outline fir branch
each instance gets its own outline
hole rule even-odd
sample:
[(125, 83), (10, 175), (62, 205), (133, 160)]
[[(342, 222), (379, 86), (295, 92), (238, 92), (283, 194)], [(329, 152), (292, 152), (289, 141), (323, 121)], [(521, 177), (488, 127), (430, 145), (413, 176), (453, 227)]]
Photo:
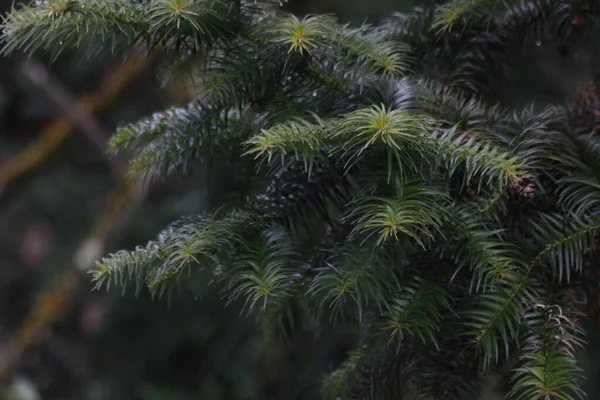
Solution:
[[(99, 262), (93, 278), (97, 285), (146, 285), (154, 295), (171, 289), (194, 265), (211, 271), (231, 300), (240, 300), (249, 314), (260, 305), (265, 323), (306, 324), (284, 314), (300, 307), (311, 322), (319, 325), (322, 313), (335, 318), (357, 315), (362, 337), (359, 347), (327, 382), (332, 395), (348, 398), (459, 398), (460, 390), (473, 391), (477, 369), (487, 370), (519, 349), (522, 356), (512, 381), (515, 398), (541, 397), (569, 399), (582, 393), (574, 382), (581, 372), (573, 362), (573, 350), (582, 336), (572, 311), (548, 291), (580, 274), (600, 227), (597, 214), (600, 162), (598, 140), (592, 133), (594, 120), (576, 121), (578, 113), (564, 106), (512, 108), (496, 104), (490, 75), (499, 75), (511, 47), (526, 44), (530, 36), (569, 40), (574, 10), (599, 11), (591, 2), (537, 0), (508, 6), (509, 12), (497, 16), (487, 0), (456, 0), (433, 10), (419, 10), (375, 26), (349, 27), (328, 16), (296, 16), (263, 10), (252, 2), (221, 0), (157, 0), (142, 8), (136, 5), (85, 0), (69, 3), (61, 0), (13, 9), (4, 22), (5, 52), (82, 47), (89, 56), (110, 49), (117, 53), (138, 42), (176, 56), (166, 62), (175, 68), (198, 74), (204, 102), (174, 108), (120, 128), (110, 143), (110, 150), (130, 156), (132, 173), (163, 177), (209, 162), (216, 175), (237, 178), (206, 187), (209, 194), (228, 192), (246, 177), (253, 183), (234, 194), (236, 211), (224, 217), (204, 217), (175, 224), (146, 246), (113, 254)], [(251, 168), (266, 162), (268, 182), (256, 189)], [(329, 239), (329, 250), (308, 255), (324, 236)], [(328, 234), (342, 224), (344, 234)]]
[(439, 247), (440, 257), (448, 254), (457, 265), (453, 275), (455, 278), (464, 268), (468, 268), (471, 275), (470, 291), (476, 293), (488, 290), (493, 287), (501, 280), (516, 273), (523, 268), (523, 264), (520, 259), (519, 248), (504, 237), (505, 230), (498, 227), (497, 223), (484, 213), (467, 206), (463, 207), (458, 206), (450, 208), (452, 218), (450, 228), (454, 231), (452, 235), (448, 235), (449, 239)]
[(242, 312), (246, 309), (249, 315), (257, 303), (262, 303), (262, 310), (268, 308), (268, 303), (273, 299), (288, 297), (291, 293), (291, 283), (298, 264), (294, 258), (295, 254), (289, 240), (283, 232), (276, 230), (271, 230), (257, 234), (247, 245), (247, 249), (242, 250), (241, 256), (235, 260), (231, 271), (227, 289), (230, 293), (229, 298), (230, 302), (242, 297), (246, 300)]
[(557, 181), (559, 202), (567, 209), (571, 210), (578, 216), (594, 212), (600, 204), (600, 195), (598, 190), (600, 186), (600, 140), (593, 134), (581, 134), (579, 135), (571, 135), (565, 138), (569, 147), (564, 146), (564, 150), (556, 157), (561, 160), (566, 172), (565, 176), (562, 177)]
[(297, 163), (283, 166), (276, 170), (270, 183), (263, 192), (256, 195), (248, 206), (252, 211), (266, 220), (275, 222), (285, 226), (295, 238), (304, 233), (316, 230), (328, 229), (337, 224), (339, 216), (353, 195), (360, 190), (349, 174), (343, 174), (343, 169), (335, 163), (327, 162), (314, 167), (309, 177), (304, 165)]
[(512, 389), (509, 394), (517, 399), (541, 398), (545, 399), (558, 398), (569, 400), (586, 398), (578, 384), (582, 376), (582, 370), (577, 366), (574, 353), (575, 348), (584, 345), (579, 338), (583, 333), (583, 329), (578, 325), (576, 320), (578, 313), (574, 311), (572, 303), (563, 303), (559, 298), (549, 299), (560, 302), (556, 304), (539, 303), (528, 312), (526, 319), (528, 327), (524, 341), (524, 353), (521, 357), (519, 366), (514, 369), (514, 374), (511, 378)]
[[(397, 280), (393, 271), (379, 264), (380, 256), (372, 253), (360, 250), (354, 253), (348, 253), (334, 260), (330, 260), (322, 267), (317, 269), (318, 273), (307, 292), (310, 296), (314, 298), (320, 311), (331, 310), (330, 320), (335, 321), (339, 318), (345, 318), (345, 304), (350, 300), (357, 309), (359, 320), (363, 318), (366, 306), (370, 304), (377, 304), (381, 307), (387, 306), (387, 296), (398, 285)], [(381, 279), (383, 275), (387, 279)]]
[(460, 25), (460, 28), (464, 30), (470, 21), (476, 21), (480, 24), (482, 20), (491, 19), (492, 15), (492, 7), (495, 2), (488, 0), (452, 0), (438, 7), (432, 26), (438, 35), (455, 30), (455, 25)]
[(413, 159), (418, 152), (432, 149), (425, 146), (427, 142), (426, 138), (436, 126), (435, 121), (421, 115), (414, 115), (402, 110), (388, 110), (383, 106), (359, 110), (351, 114), (346, 114), (332, 130), (332, 138), (340, 143), (335, 151), (342, 153), (342, 157), (347, 158), (347, 164), (354, 162), (371, 148), (375, 146), (384, 146), (388, 155), (388, 181), (391, 177), (392, 163), (396, 163), (402, 177), (406, 175), (405, 170), (414, 171), (418, 167)]
[(438, 348), (436, 336), (443, 314), (452, 307), (449, 296), (439, 281), (415, 276), (410, 283), (402, 285), (401, 289), (388, 301), (389, 308), (384, 315), (386, 331), (390, 332), (390, 342), (396, 342), (399, 349), (406, 337), (412, 336), (417, 337), (425, 343), (430, 341)]
[(331, 35), (337, 23), (332, 17), (324, 15), (309, 15), (299, 19), (295, 16), (290, 14), (277, 19), (273, 23), (272, 27), (268, 26), (265, 36), (275, 44), (281, 43), (289, 46), (288, 53), (295, 52), (311, 54), (311, 48), (320, 47), (324, 45), (323, 41), (326, 37)]
[(149, 242), (145, 247), (139, 247), (133, 251), (121, 251), (107, 257), (98, 262), (97, 267), (92, 274), (97, 289), (103, 286), (108, 287), (112, 284), (119, 285), (125, 289), (128, 282), (133, 281), (139, 291), (144, 283), (152, 293), (162, 295), (172, 286), (172, 280), (176, 280), (194, 264), (199, 264), (203, 267), (210, 266), (219, 261), (219, 254), (225, 251), (233, 249), (241, 231), (249, 221), (245, 215), (237, 213), (221, 219), (209, 218), (200, 218), (196, 220), (184, 220), (174, 223), (160, 234), (157, 240)]
[(121, 127), (109, 142), (109, 150), (113, 152), (126, 151), (133, 157), (129, 164), (130, 173), (134, 176), (148, 175), (152, 178), (163, 178), (174, 173), (187, 171), (192, 165), (214, 157), (225, 149), (229, 149), (231, 145), (246, 139), (255, 128), (252, 119), (246, 110), (218, 109), (195, 102), (184, 108), (174, 108), (132, 124)]
[(507, 357), (510, 352), (511, 343), (517, 338), (521, 322), (527, 305), (531, 305), (536, 297), (532, 289), (532, 282), (527, 276), (517, 275), (500, 280), (494, 290), (471, 297), (469, 306), (459, 312), (459, 316), (464, 319), (463, 325), (465, 330), (462, 335), (467, 337), (469, 345), (476, 350), (481, 361), (481, 369), (485, 370), (499, 361), (501, 352)]
[(448, 218), (448, 213), (444, 206), (448, 198), (444, 193), (433, 188), (417, 185), (407, 185), (402, 187), (396, 198), (371, 197), (360, 199), (346, 218), (353, 221), (355, 225), (352, 235), (361, 235), (363, 242), (375, 234), (377, 246), (389, 239), (399, 240), (401, 236), (406, 235), (422, 248), (427, 248), (426, 244), (433, 239), (435, 233), (441, 233), (441, 227)]
[(323, 379), (324, 390), (330, 399), (341, 398), (345, 398), (350, 395), (352, 382), (359, 376), (359, 369), (361, 362), (364, 362), (365, 353), (362, 349), (358, 349), (349, 353), (344, 362), (334, 371)]
[(578, 1), (560, 1), (557, 3), (551, 0), (534, 0), (519, 2), (511, 6), (499, 20), (500, 25), (516, 39), (520, 39), (530, 43), (534, 40), (540, 40), (549, 39), (553, 41), (563, 41), (570, 32), (571, 28), (569, 26), (570, 18), (573, 16), (574, 6)]
[(166, 52), (190, 51), (206, 53), (211, 50), (217, 41), (230, 38), (237, 29), (236, 24), (246, 23), (249, 9), (237, 14), (230, 9), (226, 0), (201, 0), (197, 1), (183, 0), (163, 0), (152, 2), (149, 6), (132, 3), (110, 2), (99, 0), (59, 0), (42, 2), (15, 8), (4, 18), (2, 40), (4, 44), (3, 52), (8, 55), (16, 50), (32, 53), (40, 49), (50, 49), (56, 57), (64, 48), (76, 48), (82, 50), (88, 57), (100, 55), (107, 51), (113, 54), (122, 52), (137, 43), (143, 43), (149, 51), (159, 45)]
[(360, 67), (364, 68), (368, 71), (385, 76), (397, 78), (408, 72), (413, 60), (410, 54), (410, 47), (402, 42), (385, 40), (385, 37), (381, 37), (376, 30), (369, 29), (366, 26), (358, 29), (353, 29), (345, 28), (340, 36), (338, 45), (344, 49), (347, 54), (347, 58), (344, 63), (345, 69)]
[(140, 40), (151, 29), (146, 19), (148, 14), (148, 8), (134, 3), (127, 4), (93, 0), (60, 0), (55, 2), (47, 1), (12, 9), (3, 22), (3, 33), (1, 39), (4, 44), (2, 51), (7, 54), (20, 50), (31, 54), (41, 49), (49, 49), (56, 58), (65, 48), (79, 48), (88, 56), (95, 56), (108, 49), (114, 53), (124, 51)]
[(260, 158), (265, 159), (268, 163), (275, 156), (283, 163), (289, 153), (293, 155), (296, 161), (302, 161), (310, 176), (315, 159), (320, 158), (326, 148), (325, 139), (325, 134), (323, 124), (318, 119), (316, 124), (298, 118), (283, 124), (275, 126), (267, 130), (263, 129), (260, 134), (256, 135), (245, 142), (248, 149), (245, 154), (254, 155), (255, 159)]
[(575, 215), (541, 214), (530, 222), (534, 228), (532, 236), (534, 242), (540, 250), (530, 262), (531, 266), (547, 265), (551, 268), (553, 276), (560, 282), (571, 282), (571, 272), (582, 274), (585, 253), (591, 249), (595, 242), (595, 237), (600, 228), (600, 220), (596, 217), (579, 217)]
[(477, 181), (479, 191), (483, 185), (488, 186), (495, 184), (497, 189), (501, 190), (510, 184), (516, 183), (521, 177), (526, 176), (525, 167), (519, 157), (490, 141), (477, 139), (477, 132), (460, 132), (456, 125), (433, 138), (433, 145), (437, 146), (440, 157), (448, 174), (452, 175), (460, 167), (464, 167), (463, 178), (463, 187), (470, 185), (473, 180)]

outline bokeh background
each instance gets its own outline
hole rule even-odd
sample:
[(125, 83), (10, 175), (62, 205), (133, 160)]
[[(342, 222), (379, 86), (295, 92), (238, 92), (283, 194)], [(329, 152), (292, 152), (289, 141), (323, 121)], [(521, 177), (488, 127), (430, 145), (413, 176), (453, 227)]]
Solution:
[[(123, 182), (121, 160), (105, 156), (103, 144), (118, 124), (129, 122), (173, 104), (185, 104), (195, 93), (184, 84), (162, 86), (157, 82), (155, 66), (151, 61), (106, 59), (83, 62), (67, 52), (51, 64), (48, 54), (38, 54), (30, 61), (18, 56), (0, 60), (0, 400), (80, 400), (287, 399), (318, 399), (320, 376), (335, 367), (353, 343), (352, 327), (336, 326), (335, 336), (324, 334), (319, 339), (299, 333), (287, 342), (263, 335), (253, 317), (240, 316), (235, 305), (226, 308), (217, 291), (199, 278), (198, 288), (161, 300), (118, 291), (93, 291), (86, 270), (101, 254), (121, 248), (131, 248), (152, 238), (161, 228), (181, 215), (197, 213), (206, 207), (206, 179), (215, 179), (202, 169), (172, 182), (160, 183), (145, 191)], [(590, 80), (595, 63), (594, 54), (577, 48), (566, 51), (538, 43), (515, 54), (521, 60), (502, 84), (505, 102), (518, 105), (534, 102), (537, 106), (569, 99)], [(340, 19), (357, 24), (376, 21), (395, 11), (405, 12), (426, 2), (399, 0), (292, 0), (283, 7), (296, 13), (335, 13)], [(588, 374), (587, 387), (591, 399), (600, 398), (598, 387), (600, 350), (597, 328), (589, 323), (589, 343), (579, 357)], [(482, 396), (487, 400), (500, 399), (505, 388), (495, 384), (497, 377), (489, 376)], [(13, 3), (1, 0), (0, 5), (4, 13)]]

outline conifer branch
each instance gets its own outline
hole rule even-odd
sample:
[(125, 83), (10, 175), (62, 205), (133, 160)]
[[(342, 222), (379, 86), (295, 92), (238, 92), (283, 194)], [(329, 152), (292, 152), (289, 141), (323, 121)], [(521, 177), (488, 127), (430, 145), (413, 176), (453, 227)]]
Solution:
[(399, 349), (406, 337), (416, 337), (426, 343), (430, 341), (438, 348), (436, 337), (440, 329), (439, 325), (444, 315), (451, 307), (451, 300), (447, 292), (440, 283), (434, 280), (417, 276), (409, 283), (402, 286), (401, 290), (394, 294), (392, 299), (388, 302), (390, 310), (385, 313), (385, 328), (390, 334), (390, 342), (396, 342)]
[(172, 280), (176, 280), (185, 272), (194, 265), (199, 264), (203, 268), (210, 267), (220, 260), (218, 254), (233, 250), (241, 230), (249, 221), (241, 214), (232, 214), (222, 219), (202, 218), (194, 220), (184, 220), (176, 222), (162, 232), (155, 241), (150, 242), (144, 247), (139, 247), (133, 251), (120, 251), (99, 261), (97, 267), (92, 274), (97, 289), (103, 286), (119, 285), (125, 287), (129, 281), (134, 281), (138, 292), (143, 284), (147, 285), (148, 289), (154, 294), (162, 295), (172, 287)]
[[(432, 9), (396, 16), (382, 24), (353, 27), (341, 24), (332, 16), (296, 16), (266, 10), (252, 2), (227, 0), (159, 0), (138, 11), (139, 6), (119, 5), (92, 0), (64, 3), (60, 0), (13, 10), (4, 22), (5, 52), (47, 48), (59, 54), (59, 32), (68, 48), (82, 46), (89, 56), (111, 48), (118, 52), (136, 43), (163, 49), (167, 66), (194, 74), (203, 99), (184, 108), (174, 108), (120, 128), (110, 143), (110, 150), (130, 156), (132, 174), (164, 178), (206, 163), (237, 185), (243, 176), (251, 182), (224, 202), (225, 216), (210, 215), (174, 224), (145, 247), (116, 253), (101, 260), (93, 275), (97, 285), (147, 286), (153, 294), (161, 294), (185, 280), (184, 272), (197, 268), (213, 275), (231, 301), (240, 300), (249, 313), (258, 308), (265, 323), (293, 328), (304, 322), (283, 315), (292, 308), (301, 307), (307, 319), (318, 326), (322, 316), (357, 319), (361, 336), (357, 349), (325, 382), (328, 393), (346, 398), (460, 398), (461, 391), (475, 392), (477, 371), (489, 371), (504, 357), (522, 356), (512, 379), (515, 398), (577, 398), (582, 393), (574, 381), (580, 375), (572, 353), (582, 334), (573, 316), (552, 293), (565, 281), (576, 286), (573, 274), (583, 275), (598, 232), (599, 150), (593, 101), (579, 106), (550, 106), (543, 110), (498, 105), (493, 78), (505, 79), (504, 68), (512, 49), (535, 40), (554, 40), (562, 45), (586, 29), (573, 21), (575, 11), (594, 17), (600, 10), (593, 2), (533, 0), (511, 5), (503, 13), (489, 0), (454, 0)], [(328, 250), (307, 255), (323, 237), (328, 239)], [(227, 193), (231, 187), (221, 181), (206, 192)], [(253, 175), (248, 171), (263, 164), (267, 166)], [(330, 233), (342, 225), (344, 234)]]
[(449, 240), (439, 247), (441, 257), (448, 255), (456, 264), (456, 268), (453, 274), (453, 278), (461, 273), (465, 273), (464, 268), (468, 268), (471, 276), (470, 291), (476, 293), (488, 290), (501, 280), (521, 270), (523, 266), (519, 256), (519, 248), (502, 237), (505, 231), (487, 216), (479, 211), (468, 207), (454, 207), (450, 209), (452, 217), (450, 228), (454, 231)]
[(512, 387), (509, 393), (517, 399), (542, 398), (556, 397), (570, 400), (586, 398), (577, 382), (582, 378), (582, 370), (577, 366), (575, 358), (575, 349), (583, 345), (581, 338), (583, 331), (576, 321), (578, 313), (571, 304), (564, 301), (574, 301), (559, 294), (549, 298), (557, 304), (543, 302), (533, 306), (526, 316), (527, 326), (524, 341), (523, 354), (511, 380)]

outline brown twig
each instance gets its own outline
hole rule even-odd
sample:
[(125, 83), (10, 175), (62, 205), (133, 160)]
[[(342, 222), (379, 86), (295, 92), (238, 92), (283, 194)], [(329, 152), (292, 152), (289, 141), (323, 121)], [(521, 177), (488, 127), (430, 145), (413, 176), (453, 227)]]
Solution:
[(100, 125), (91, 114), (89, 110), (84, 109), (71, 95), (50, 73), (45, 67), (36, 60), (32, 58), (23, 64), (23, 72), (34, 84), (43, 89), (47, 96), (59, 106), (64, 114), (77, 124), (82, 131), (99, 150), (103, 151), (106, 141), (108, 137)]
[[(82, 242), (73, 258), (71, 267), (60, 278), (56, 286), (49, 292), (41, 296), (9, 344), (9, 353), (0, 363), (0, 382), (9, 378), (25, 351), (36, 344), (44, 330), (56, 322), (63, 316), (69, 305), (86, 272), (94, 265), (94, 261), (104, 253), (107, 242), (127, 219), (133, 209), (142, 201), (144, 193), (141, 181), (130, 181), (121, 175), (116, 190), (108, 197), (105, 209), (88, 235)], [(41, 138), (22, 154), (0, 167), (0, 189), (22, 174), (36, 167), (79, 125), (86, 132), (95, 134), (99, 131), (93, 120), (89, 121), (91, 115), (106, 109), (122, 90), (146, 68), (147, 62), (132, 58), (107, 76), (102, 86), (96, 95), (86, 96), (78, 102), (81, 110), (77, 116), (69, 112), (51, 124)], [(70, 107), (69, 96), (62, 96), (58, 99), (55, 92), (53, 97), (60, 101), (59, 106)], [(41, 79), (40, 83), (46, 83), (50, 81)]]
[(68, 309), (74, 295), (82, 280), (87, 279), (86, 272), (92, 268), (95, 262), (104, 252), (109, 239), (127, 220), (131, 213), (143, 199), (145, 193), (141, 181), (133, 181), (123, 178), (116, 189), (108, 198), (104, 212), (100, 215), (94, 227), (80, 245), (73, 258), (71, 267), (61, 276), (56, 286), (48, 293), (40, 296), (33, 309), (27, 316), (8, 346), (8, 355), (4, 360), (0, 360), (0, 382), (7, 379), (12, 373), (25, 351), (36, 343), (45, 329), (58, 321)]
[[(73, 119), (71, 115), (62, 115), (54, 120), (39, 137), (22, 152), (0, 165), (0, 192), (13, 181), (28, 172), (34, 169), (46, 160), (73, 131), (78, 124), (76, 119)], [(107, 109), (129, 84), (147, 68), (148, 62), (138, 56), (137, 52), (131, 54), (126, 61), (118, 66), (105, 76), (104, 80), (98, 91), (92, 94), (84, 95), (77, 103), (77, 108), (83, 113), (94, 115), (102, 112)]]
[[(88, 139), (95, 145), (100, 152), (103, 152), (109, 136), (100, 125), (94, 117), (91, 112), (82, 107), (77, 101), (62, 85), (57, 79), (55, 79), (43, 65), (34, 59), (30, 59), (24, 65), (23, 72), (30, 80), (44, 91), (61, 109), (63, 114), (71, 118), (71, 119)], [(114, 174), (118, 177), (122, 175), (125, 167), (114, 158), (110, 158), (111, 166)]]
[(77, 289), (86, 277), (85, 273), (93, 267), (94, 263), (104, 252), (109, 239), (114, 235), (127, 220), (132, 212), (143, 199), (145, 193), (141, 180), (133, 181), (126, 179), (122, 179), (107, 200), (104, 212), (98, 218), (95, 225), (80, 245), (73, 258), (71, 267), (62, 275), (54, 288), (48, 293), (40, 296), (33, 309), (25, 319), (16, 334), (10, 342), (8, 347), (9, 351), (8, 356), (0, 362), (0, 382), (7, 379), (11, 374), (26, 350), (36, 344), (44, 329), (57, 322), (67, 310)]

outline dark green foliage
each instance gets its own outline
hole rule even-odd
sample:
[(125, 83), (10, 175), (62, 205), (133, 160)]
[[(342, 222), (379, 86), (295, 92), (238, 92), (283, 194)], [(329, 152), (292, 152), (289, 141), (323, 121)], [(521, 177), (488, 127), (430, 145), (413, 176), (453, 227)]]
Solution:
[[(459, 399), (476, 392), (481, 375), (499, 367), (510, 369), (510, 396), (515, 399), (575, 399), (584, 397), (577, 383), (581, 373), (574, 360), (574, 349), (583, 343), (579, 317), (580, 277), (594, 275), (592, 256), (600, 229), (600, 147), (598, 143), (598, 92), (584, 102), (519, 109), (500, 103), (496, 85), (503, 81), (510, 54), (541, 39), (563, 46), (589, 36), (600, 8), (593, 2), (573, 0), (509, 3), (481, 0), (459, 0), (408, 15), (397, 15), (375, 26), (349, 27), (328, 16), (295, 16), (268, 10), (268, 5), (236, 0), (164, 0), (145, 5), (80, 0), (74, 3), (43, 3), (14, 10), (4, 22), (5, 52), (40, 48), (81, 47), (87, 54), (121, 50), (136, 43), (166, 51), (165, 64), (194, 75), (202, 97), (187, 108), (170, 110), (121, 128), (110, 142), (111, 151), (124, 151), (132, 157), (131, 173), (162, 179), (207, 161), (217, 169), (244, 160), (258, 169), (250, 190), (232, 190), (223, 210), (207, 209), (205, 217), (177, 222), (147, 246), (110, 255), (100, 261), (92, 277), (99, 286), (137, 284), (160, 294), (185, 281), (188, 272), (200, 270), (232, 300), (240, 299), (248, 312), (259, 309), (266, 331), (292, 335), (298, 327), (316, 330), (344, 319), (356, 323), (359, 341), (346, 360), (325, 378), (324, 395), (344, 399)], [(250, 175), (242, 166), (225, 170), (232, 181), (239, 174)], [(589, 25), (572, 20), (584, 15)]]

